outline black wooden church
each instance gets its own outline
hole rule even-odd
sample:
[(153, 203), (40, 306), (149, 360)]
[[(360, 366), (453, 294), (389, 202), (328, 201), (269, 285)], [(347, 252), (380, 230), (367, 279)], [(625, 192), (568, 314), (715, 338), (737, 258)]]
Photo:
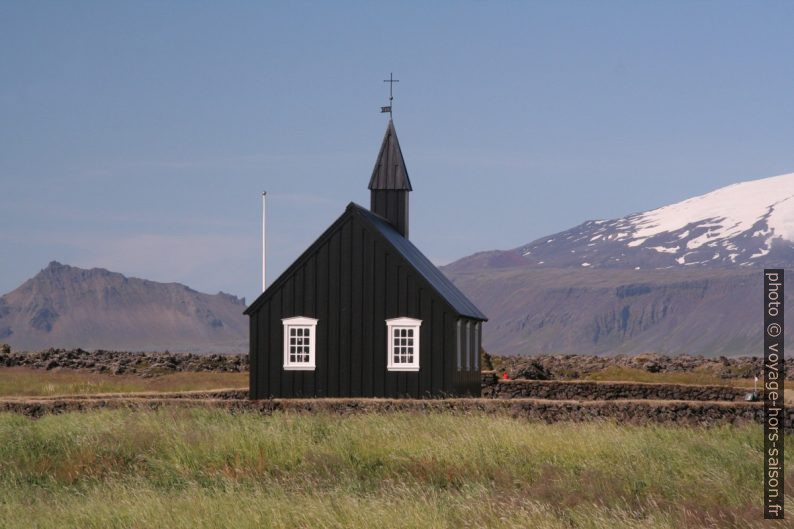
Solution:
[(408, 240), (410, 182), (393, 123), (390, 119), (369, 184), (371, 202), (369, 210), (351, 202), (343, 213), (244, 313), (250, 316), (250, 395), (252, 399), (279, 397), (413, 397), (455, 395), (480, 395), (479, 349), (485, 315)]

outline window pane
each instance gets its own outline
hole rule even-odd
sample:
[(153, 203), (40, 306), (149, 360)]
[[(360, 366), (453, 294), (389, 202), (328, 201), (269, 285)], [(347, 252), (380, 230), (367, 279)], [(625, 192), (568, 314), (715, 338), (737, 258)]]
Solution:
[(284, 328), (286, 348), (284, 359), (285, 367), (289, 365), (295, 366), (299, 368), (304, 368), (311, 364), (313, 359), (313, 335), (315, 327), (312, 325), (298, 325), (285, 323)]
[(418, 354), (419, 342), (413, 341), (419, 339), (419, 328), (405, 325), (403, 326), (394, 326), (390, 327), (391, 339), (389, 346), (391, 347), (389, 360), (393, 366), (407, 367), (416, 365), (415, 362), (418, 363)]

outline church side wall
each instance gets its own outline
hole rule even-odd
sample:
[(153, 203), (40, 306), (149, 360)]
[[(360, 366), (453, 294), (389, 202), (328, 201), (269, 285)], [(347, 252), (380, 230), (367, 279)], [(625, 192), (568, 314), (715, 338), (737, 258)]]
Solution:
[(479, 348), (481, 341), (476, 335), (477, 320), (466, 318), (456, 318), (452, 315), (446, 325), (450, 343), (447, 349), (447, 371), (450, 375), (446, 391), (451, 394), (479, 396), (481, 388), (481, 379), (479, 361)]
[(249, 397), (252, 399), (256, 398), (258, 391), (258, 364), (260, 357), (257, 353), (257, 342), (258, 334), (256, 329), (258, 318), (258, 312), (249, 316)]

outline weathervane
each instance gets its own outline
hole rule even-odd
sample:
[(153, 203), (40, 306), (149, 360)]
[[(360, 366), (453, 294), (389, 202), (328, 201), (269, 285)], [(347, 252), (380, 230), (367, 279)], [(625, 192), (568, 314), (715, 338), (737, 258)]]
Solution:
[(392, 113), (393, 89), (393, 84), (400, 81), (393, 79), (393, 75), (390, 71), (390, 79), (382, 81), (389, 83), (389, 92), (390, 90), (389, 105), (387, 106), (381, 107), (381, 112), (384, 113), (388, 112), (391, 119)]

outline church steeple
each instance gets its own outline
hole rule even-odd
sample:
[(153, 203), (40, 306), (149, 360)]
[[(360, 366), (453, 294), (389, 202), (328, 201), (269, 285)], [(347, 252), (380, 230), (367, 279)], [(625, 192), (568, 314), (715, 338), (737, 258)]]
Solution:
[(387, 219), (404, 237), (408, 237), (409, 200), (408, 195), (412, 188), (393, 123), (390, 118), (385, 134), (373, 171), (368, 187), (371, 192), (371, 211)]

